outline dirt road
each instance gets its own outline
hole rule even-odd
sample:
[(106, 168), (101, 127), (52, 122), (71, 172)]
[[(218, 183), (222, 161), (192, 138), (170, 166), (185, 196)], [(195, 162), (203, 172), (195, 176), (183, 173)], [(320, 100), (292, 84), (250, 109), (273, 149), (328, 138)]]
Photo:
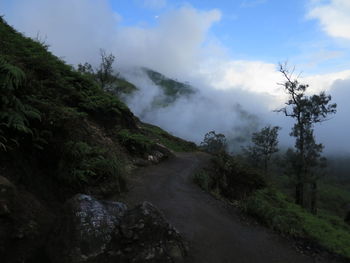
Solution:
[(131, 207), (142, 201), (150, 201), (163, 211), (166, 217), (180, 232), (189, 243), (190, 247), (188, 262), (201, 263), (250, 263), (254, 262), (263, 263), (293, 263), (330, 262), (323, 259), (315, 259), (298, 253), (290, 243), (269, 230), (259, 226), (244, 224), (239, 218), (234, 208), (229, 209), (224, 204), (203, 191), (192, 182), (192, 176), (194, 171), (209, 161), (208, 155), (201, 153), (180, 153), (174, 158), (166, 161), (158, 165), (140, 169), (132, 179), (130, 192), (122, 199)]

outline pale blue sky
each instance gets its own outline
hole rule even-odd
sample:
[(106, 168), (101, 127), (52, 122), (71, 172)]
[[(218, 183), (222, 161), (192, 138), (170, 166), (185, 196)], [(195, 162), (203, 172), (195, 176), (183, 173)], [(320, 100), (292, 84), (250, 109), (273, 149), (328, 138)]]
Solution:
[[(350, 14), (342, 18), (342, 13), (350, 12), (350, 0), (234, 0), (222, 0), (218, 1), (204, 0), (177, 1), (171, 0), (75, 0), (70, 2), (78, 6), (84, 1), (91, 6), (104, 4), (106, 8), (120, 16), (119, 26), (130, 27), (150, 28), (158, 26), (158, 16), (165, 16), (169, 13), (182, 7), (191, 7), (201, 12), (209, 11), (215, 9), (219, 11), (221, 15), (220, 20), (212, 23), (206, 34), (206, 38), (219, 44), (227, 51), (228, 55), (237, 60), (263, 61), (267, 63), (275, 63), (288, 60), (294, 65), (298, 65), (307, 75), (328, 73), (350, 69), (350, 38), (336, 37), (325, 30), (321, 24), (323, 16), (327, 20), (327, 13), (334, 13), (333, 17), (328, 18), (340, 23), (345, 23), (342, 28), (349, 26), (350, 32)], [(28, 6), (28, 12), (33, 12), (32, 16), (27, 18), (33, 20), (40, 20), (42, 9), (35, 14), (35, 8), (29, 6), (39, 5), (49, 7), (47, 3), (52, 2), (51, 9), (46, 8), (45, 12), (55, 12), (54, 1), (32, 0), (2, 0), (0, 4), (0, 12), (21, 31), (22, 27), (26, 33), (28, 26), (21, 26), (21, 24), (31, 24), (32, 21), (24, 21), (26, 14), (21, 18), (26, 11), (19, 12), (16, 18), (17, 10), (24, 6)], [(320, 7), (327, 7), (321, 14), (315, 16), (311, 19), (309, 13)], [(52, 32), (44, 32), (38, 28), (37, 30), (46, 35)]]
[(228, 49), (229, 53), (237, 59), (260, 60), (272, 63), (288, 60), (292, 63), (304, 66), (309, 74), (316, 73), (325, 73), (350, 69), (350, 41), (332, 37), (322, 30), (319, 20), (308, 18), (308, 14), (316, 4), (320, 5), (329, 3), (331, 1), (288, 0), (284, 1), (276, 0), (238, 0), (234, 1), (226, 0), (217, 1), (203, 0), (182, 1), (160, 0), (154, 0), (144, 1), (140, 0), (118, 1), (109, 0), (114, 10), (122, 17), (121, 24), (125, 26), (132, 26), (139, 25), (145, 27), (153, 27), (157, 25), (157, 17), (178, 7), (189, 5), (199, 10), (207, 10), (218, 9), (221, 13), (221, 19), (212, 25), (209, 34), (212, 38), (216, 38), (220, 43)]

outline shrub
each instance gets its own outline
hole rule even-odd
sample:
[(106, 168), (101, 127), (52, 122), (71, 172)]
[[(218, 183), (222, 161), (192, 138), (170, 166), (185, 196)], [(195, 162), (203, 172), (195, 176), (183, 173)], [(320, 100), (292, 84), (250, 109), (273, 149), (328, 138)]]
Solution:
[(160, 128), (159, 127), (148, 124), (143, 124), (142, 128), (144, 132), (147, 136), (152, 138), (156, 141), (162, 144), (168, 148), (176, 152), (189, 152), (197, 150), (197, 149), (196, 145), (192, 142), (186, 141), (179, 138), (173, 136)]
[(262, 174), (258, 171), (245, 166), (235, 158), (225, 153), (215, 156), (212, 161), (213, 165), (212, 171), (213, 181), (213, 186), (219, 189), (221, 194), (225, 197), (231, 199), (242, 199), (248, 196), (253, 192), (266, 186), (266, 182)]
[(210, 176), (205, 170), (201, 170), (201, 171), (196, 172), (193, 179), (195, 183), (199, 185), (202, 189), (206, 191), (210, 191), (211, 189), (212, 182), (212, 178)]
[(82, 189), (85, 185), (93, 186), (113, 178), (121, 182), (123, 181), (121, 169), (121, 165), (114, 156), (107, 156), (107, 150), (100, 148), (91, 146), (85, 142), (79, 141), (67, 141), (63, 147), (63, 157), (59, 164), (58, 174), (59, 178), (74, 188)]
[(122, 145), (126, 147), (131, 153), (139, 155), (142, 155), (150, 151), (152, 146), (154, 142), (144, 135), (140, 133), (132, 133), (130, 130), (124, 129), (118, 132), (118, 134), (119, 141), (120, 141)]

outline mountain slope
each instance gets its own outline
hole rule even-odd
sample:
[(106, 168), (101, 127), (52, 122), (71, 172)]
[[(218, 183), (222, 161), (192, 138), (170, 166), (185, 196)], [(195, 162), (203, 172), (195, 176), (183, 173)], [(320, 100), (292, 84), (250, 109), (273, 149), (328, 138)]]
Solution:
[(154, 99), (153, 104), (154, 107), (165, 107), (173, 103), (180, 98), (185, 97), (189, 97), (197, 92), (196, 89), (188, 84), (180, 82), (176, 80), (167, 77), (160, 73), (150, 69), (146, 68), (142, 68), (142, 69), (150, 79), (153, 83), (159, 87), (163, 93), (163, 96), (159, 96)]
[[(176, 150), (194, 150), (195, 145), (172, 136), (159, 128), (141, 123), (126, 106), (114, 95), (103, 90), (99, 85), (86, 75), (79, 72), (49, 52), (48, 47), (21, 35), (0, 18), (0, 87), (1, 91), (0, 118), (0, 163), (3, 174), (17, 184), (21, 184), (45, 198), (63, 199), (77, 192), (83, 192), (105, 194), (125, 189), (125, 177), (132, 166), (135, 159), (144, 159), (147, 163), (150, 156), (160, 152), (166, 157), (170, 154), (160, 143)], [(133, 87), (131, 83), (121, 80), (126, 87)]]

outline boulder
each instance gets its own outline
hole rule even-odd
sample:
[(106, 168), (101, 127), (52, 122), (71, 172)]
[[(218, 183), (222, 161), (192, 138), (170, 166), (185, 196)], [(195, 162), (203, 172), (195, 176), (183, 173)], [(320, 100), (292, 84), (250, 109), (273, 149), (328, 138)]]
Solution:
[(152, 163), (154, 163), (156, 164), (170, 157), (174, 157), (174, 153), (169, 149), (165, 146), (159, 143), (156, 143), (153, 147), (153, 149), (149, 155), (147, 156), (147, 160)]
[(68, 263), (89, 262), (96, 262), (95, 260), (99, 255), (104, 254), (112, 239), (114, 231), (120, 225), (121, 217), (126, 213), (127, 208), (124, 204), (116, 202), (99, 201), (92, 197), (87, 195), (78, 194), (66, 202), (63, 209), (63, 214), (58, 220), (50, 242), (49, 241), (48, 252), (52, 262)]
[(52, 262), (69, 263), (80, 263), (84, 262), (93, 263), (101, 263), (118, 262), (122, 263), (131, 262), (182, 262), (186, 253), (186, 250), (180, 235), (165, 219), (163, 215), (156, 207), (149, 203), (145, 202), (130, 210), (123, 204), (118, 202), (100, 201), (90, 196), (84, 195), (77, 195), (65, 203), (63, 215), (59, 221), (48, 245), (48, 255)]
[(128, 211), (124, 217), (120, 226), (119, 231), (115, 233), (115, 237), (111, 246), (111, 251), (118, 252), (111, 262), (179, 262), (183, 262), (187, 251), (181, 236), (177, 230), (168, 223), (161, 211), (149, 202), (143, 202), (143, 203)]

